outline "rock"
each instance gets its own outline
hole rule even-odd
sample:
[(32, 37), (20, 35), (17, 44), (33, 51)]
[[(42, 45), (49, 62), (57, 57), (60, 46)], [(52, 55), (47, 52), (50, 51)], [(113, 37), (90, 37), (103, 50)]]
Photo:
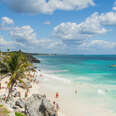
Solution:
[(36, 59), (32, 54), (26, 53), (25, 54), (30, 62), (35, 63), (40, 63), (40, 60)]
[(10, 112), (10, 116), (15, 116), (15, 112), (11, 111), (13, 112)]
[(21, 107), (19, 108), (24, 108), (25, 107), (25, 103), (24, 102), (20, 97), (15, 103), (15, 105)]
[(16, 91), (15, 97), (20, 97), (21, 96), (19, 90), (17, 93)]
[(48, 112), (53, 112), (54, 114), (54, 110), (55, 111), (53, 106), (50, 102), (50, 101), (45, 98), (43, 98), (42, 101), (41, 106), (42, 104), (44, 108), (45, 106), (45, 110), (46, 108)]
[(16, 107), (15, 106), (15, 100), (13, 98), (9, 98), (9, 100), (7, 102), (8, 105), (12, 108)]
[(25, 104), (25, 112), (27, 116), (53, 116), (51, 115), (55, 113), (54, 107), (51, 105), (50, 101), (49, 101), (44, 97), (40, 96), (42, 95), (37, 94), (33, 94), (30, 98), (28, 98)]

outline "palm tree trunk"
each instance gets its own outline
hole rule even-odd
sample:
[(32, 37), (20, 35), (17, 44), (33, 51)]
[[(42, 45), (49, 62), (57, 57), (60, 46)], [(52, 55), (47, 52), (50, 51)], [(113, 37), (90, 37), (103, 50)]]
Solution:
[(8, 96), (6, 98), (5, 102), (7, 102), (10, 97), (11, 93), (12, 93), (12, 89), (14, 85), (14, 82), (13, 82), (10, 87), (8, 92)]

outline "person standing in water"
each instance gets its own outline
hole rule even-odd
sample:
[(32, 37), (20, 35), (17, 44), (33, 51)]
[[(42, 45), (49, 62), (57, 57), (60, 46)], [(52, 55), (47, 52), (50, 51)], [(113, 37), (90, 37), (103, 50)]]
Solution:
[(75, 94), (77, 94), (77, 89), (75, 89)]
[(56, 98), (60, 97), (59, 96), (59, 93), (57, 91), (56, 93)]

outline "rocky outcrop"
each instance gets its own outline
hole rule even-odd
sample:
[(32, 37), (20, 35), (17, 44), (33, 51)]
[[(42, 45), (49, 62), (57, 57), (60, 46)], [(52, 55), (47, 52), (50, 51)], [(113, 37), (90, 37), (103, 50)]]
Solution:
[(14, 110), (20, 112), (22, 112), (26, 114), (26, 116), (54, 116), (52, 115), (56, 113), (54, 107), (48, 99), (45, 99), (47, 98), (39, 94), (34, 94), (26, 100), (25, 101), (20, 98), (15, 102)]
[(27, 116), (53, 116), (51, 115), (55, 114), (55, 110), (53, 106), (50, 102), (50, 101), (46, 99), (47, 98), (40, 96), (42, 95), (37, 94), (33, 94), (30, 98), (29, 97), (25, 104), (25, 112)]
[(15, 102), (15, 105), (21, 108), (24, 108), (25, 106), (25, 105), (24, 101), (20, 98)]
[(40, 60), (36, 59), (33, 55), (26, 53), (24, 53), (27, 57), (30, 62), (35, 63), (40, 63)]
[[(39, 94), (33, 94), (32, 96), (26, 99), (17, 98), (13, 97), (10, 99), (8, 101), (6, 105), (10, 108), (13, 109), (12, 112), (18, 112), (25, 113), (26, 116), (54, 116), (55, 113), (55, 116), (57, 116), (57, 113), (53, 105), (47, 98), (46, 100), (46, 97)], [(4, 100), (2, 103), (5, 104)]]

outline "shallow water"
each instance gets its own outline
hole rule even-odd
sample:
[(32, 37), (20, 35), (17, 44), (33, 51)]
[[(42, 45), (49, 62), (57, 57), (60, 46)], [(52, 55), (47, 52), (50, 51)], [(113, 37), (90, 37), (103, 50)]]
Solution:
[[(111, 65), (115, 65), (116, 63), (116, 56), (114, 55), (67, 55), (63, 56), (35, 56), (40, 59), (41, 63), (36, 66), (40, 67), (42, 72), (44, 72), (45, 76), (46, 76), (45, 81), (49, 84), (51, 84), (51, 89), (54, 89), (54, 91), (59, 91), (64, 94), (68, 96), (70, 100), (73, 105), (76, 104), (81, 101), (82, 107), (86, 104), (87, 108), (86, 107), (84, 111), (83, 109), (83, 113), (85, 112), (87, 116), (102, 116), (106, 116), (105, 112), (111, 116), (112, 116), (116, 115), (116, 106), (115, 108), (116, 100), (116, 67), (111, 67)], [(75, 89), (77, 89), (78, 93), (78, 97), (74, 95)], [(92, 108), (94, 108), (93, 113), (93, 115), (90, 112)], [(78, 102), (75, 101), (77, 100)]]

